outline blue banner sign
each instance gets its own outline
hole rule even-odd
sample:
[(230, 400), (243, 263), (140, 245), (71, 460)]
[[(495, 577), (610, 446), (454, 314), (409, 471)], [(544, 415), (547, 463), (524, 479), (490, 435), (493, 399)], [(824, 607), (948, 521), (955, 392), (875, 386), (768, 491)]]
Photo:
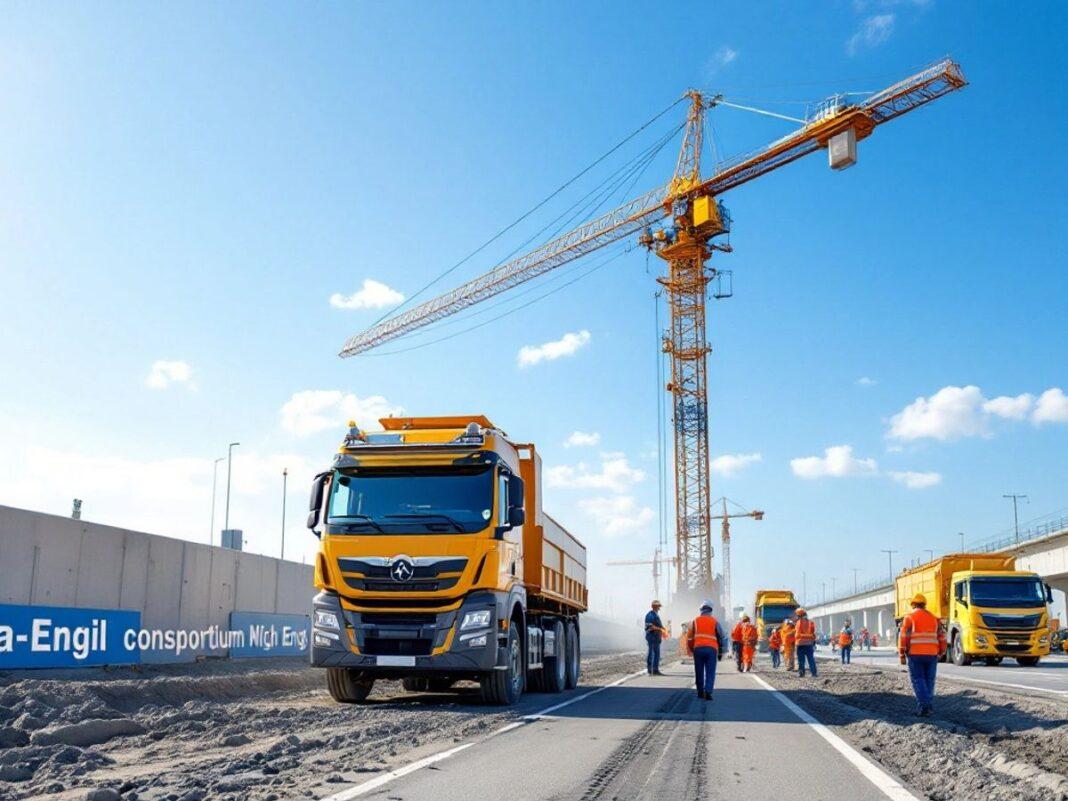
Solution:
[(230, 614), (230, 627), (232, 636), (230, 643), (230, 656), (234, 658), (292, 656), (306, 656), (309, 652), (310, 630), (310, 617), (305, 615), (242, 612), (235, 611)]
[(141, 655), (137, 640), (141, 617), (139, 611), (88, 609), (84, 608), (15, 605), (0, 605), (0, 669), (71, 667), (134, 664), (139, 663)]

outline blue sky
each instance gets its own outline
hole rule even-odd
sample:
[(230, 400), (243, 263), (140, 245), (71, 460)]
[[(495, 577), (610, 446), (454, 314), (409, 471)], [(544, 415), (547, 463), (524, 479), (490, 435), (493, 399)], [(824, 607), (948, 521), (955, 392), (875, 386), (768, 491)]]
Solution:
[[(760, 454), (729, 476), (717, 475), (713, 492), (768, 511), (765, 521), (735, 526), (735, 598), (760, 586), (841, 585), (886, 574), (884, 548), (897, 548), (897, 563), (1001, 532), (1012, 522), (1006, 492), (1027, 492), (1024, 519), (1064, 509), (1068, 409), (1055, 388), (1066, 388), (1063, 259), (1065, 101), (1059, 90), (1061, 9), (871, 1), (804, 10), (785, 3), (755, 14), (745, 4), (458, 6), (259, 5), (253, 15), (227, 5), (20, 4), (5, 9), (0, 41), (0, 312), (6, 336), (0, 338), (0, 502), (67, 514), (71, 496), (84, 497), (86, 518), (207, 541), (213, 460), (237, 439), (231, 522), (246, 529), (251, 551), (278, 552), (282, 466), (291, 469), (287, 555), (298, 559), (315, 549), (300, 520), (309, 476), (329, 458), (348, 412), (485, 413), (517, 438), (536, 441), (556, 477), (545, 506), (589, 544), (595, 594), (619, 612), (644, 604), (645, 572), (603, 569), (606, 559), (649, 556), (656, 541), (656, 405), (653, 294), (658, 264), (636, 248), (548, 298), (468, 334), (404, 353), (338, 360), (340, 344), (389, 308), (335, 308), (330, 296), (351, 297), (370, 279), (408, 297), (693, 86), (789, 115), (835, 91), (877, 90), (948, 53), (962, 62), (970, 87), (881, 129), (860, 144), (858, 166), (833, 174), (820, 153), (730, 193), (734, 252), (715, 261), (734, 272), (735, 297), (711, 305), (711, 431), (714, 456)], [(743, 152), (788, 132), (790, 124), (721, 107), (710, 116), (721, 156)], [(561, 210), (545, 209), (433, 287), (440, 291), (489, 267)], [(634, 186), (634, 194), (669, 178), (678, 141), (670, 143)], [(564, 339), (579, 343), (572, 353), (520, 366), (519, 351)], [(641, 148), (681, 119), (678, 107), (633, 144)], [(564, 447), (575, 431), (598, 435), (596, 444)]]

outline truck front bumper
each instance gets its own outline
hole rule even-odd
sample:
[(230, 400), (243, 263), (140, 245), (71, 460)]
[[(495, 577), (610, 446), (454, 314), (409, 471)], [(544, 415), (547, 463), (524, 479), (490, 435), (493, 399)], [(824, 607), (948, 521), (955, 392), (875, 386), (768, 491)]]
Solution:
[(969, 633), (965, 642), (968, 655), (981, 657), (988, 656), (1010, 657), (1017, 656), (1033, 656), (1037, 657), (1048, 656), (1050, 652), (1050, 632), (1046, 629), (1031, 631), (994, 631), (981, 629)]
[[(400, 612), (357, 612), (343, 609), (336, 593), (322, 592), (314, 598), (312, 642), (310, 652), (311, 665), (317, 667), (341, 667), (359, 670), (369, 676), (387, 678), (448, 676), (473, 678), (497, 668), (499, 660), (504, 665), (505, 649), (498, 647), (498, 627), (493, 594), (477, 593), (465, 599), (458, 609), (445, 612), (415, 610)], [(488, 625), (461, 631), (460, 627), (467, 612), (490, 610)], [(321, 624), (319, 612), (331, 612), (340, 624), (340, 630)]]

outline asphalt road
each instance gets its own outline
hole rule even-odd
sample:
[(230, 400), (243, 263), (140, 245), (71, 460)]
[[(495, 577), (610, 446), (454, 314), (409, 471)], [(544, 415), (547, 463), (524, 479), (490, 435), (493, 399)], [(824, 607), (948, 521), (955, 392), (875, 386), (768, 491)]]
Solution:
[[(669, 798), (678, 801), (718, 798), (759, 801), (770, 798), (847, 799), (858, 801), (914, 798), (891, 778), (832, 734), (824, 736), (751, 675), (739, 675), (724, 661), (712, 703), (695, 698), (689, 664), (675, 664), (664, 677), (640, 676), (590, 695), (544, 715), (526, 718), (469, 745), (461, 745), (399, 776), (373, 778), (370, 785), (350, 787), (330, 797), (337, 801), (360, 797), (405, 801), (459, 801), (506, 796), (512, 801), (638, 801)], [(538, 696), (551, 705), (552, 696)]]
[[(938, 664), (938, 675), (940, 679), (948, 678), (992, 686), (1001, 686), (1007, 689), (1064, 697), (1068, 697), (1068, 655), (1050, 655), (1034, 667), (1022, 667), (1009, 657), (997, 666), (988, 666), (983, 662), (976, 662), (969, 666), (960, 666), (950, 663)], [(869, 651), (853, 650), (852, 661), (859, 665), (870, 665), (889, 668), (900, 667), (896, 652), (890, 649), (880, 648)], [(841, 659), (837, 653), (833, 654), (825, 646), (818, 649), (817, 656), (824, 658)]]

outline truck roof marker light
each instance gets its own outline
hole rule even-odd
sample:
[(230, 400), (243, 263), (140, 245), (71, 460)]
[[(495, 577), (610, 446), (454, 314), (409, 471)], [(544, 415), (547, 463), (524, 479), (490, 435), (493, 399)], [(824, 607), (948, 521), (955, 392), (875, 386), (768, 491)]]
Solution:
[(364, 441), (364, 436), (358, 427), (355, 421), (350, 420), (348, 423), (349, 430), (344, 441), (346, 446), (354, 445), (359, 442)]

